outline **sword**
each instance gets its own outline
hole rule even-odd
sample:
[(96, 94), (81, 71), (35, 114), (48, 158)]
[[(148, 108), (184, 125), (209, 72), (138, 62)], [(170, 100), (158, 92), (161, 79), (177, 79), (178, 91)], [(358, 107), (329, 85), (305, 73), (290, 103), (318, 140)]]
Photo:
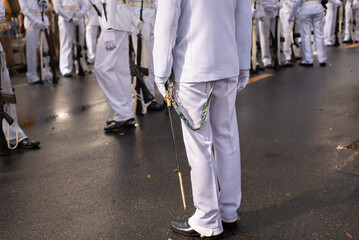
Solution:
[(176, 148), (175, 134), (174, 131), (172, 118), (171, 113), (171, 107), (173, 99), (172, 97), (173, 87), (173, 82), (170, 82), (169, 85), (168, 91), (167, 91), (165, 99), (164, 99), (167, 105), (168, 113), (170, 121), (171, 131), (172, 135), (172, 139), (174, 150), (175, 159), (177, 164), (178, 173), (180, 188), (183, 206), (185, 211), (186, 209), (186, 203), (185, 198), (183, 185), (182, 176), (180, 168), (180, 165)]

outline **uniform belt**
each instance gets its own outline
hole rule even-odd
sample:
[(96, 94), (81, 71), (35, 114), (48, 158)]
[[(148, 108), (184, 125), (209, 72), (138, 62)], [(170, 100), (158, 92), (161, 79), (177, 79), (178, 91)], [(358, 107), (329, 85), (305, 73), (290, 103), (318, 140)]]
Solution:
[(41, 12), (32, 12), (30, 13), (34, 16), (41, 16)]
[(314, 4), (321, 4), (321, 1), (306, 1), (302, 3), (301, 6), (305, 5)]
[(63, 9), (69, 11), (77, 11), (80, 9), (76, 6), (62, 6)]
[(122, 0), (118, 0), (117, 4), (119, 5), (124, 4), (127, 4), (123, 2), (125, 1)]
[[(154, 7), (153, 2), (143, 2), (143, 7), (146, 8), (152, 8)], [(130, 6), (135, 7), (141, 7), (141, 2), (132, 2), (131, 1)]]

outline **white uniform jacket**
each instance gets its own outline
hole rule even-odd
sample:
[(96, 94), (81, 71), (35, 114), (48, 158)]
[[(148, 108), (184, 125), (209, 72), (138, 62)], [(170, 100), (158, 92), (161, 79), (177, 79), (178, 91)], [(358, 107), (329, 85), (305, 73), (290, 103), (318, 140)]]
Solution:
[[(24, 25), (26, 29), (31, 28), (35, 28), (36, 26), (36, 22), (40, 22), (42, 21), (41, 17), (41, 13), (42, 9), (40, 7), (38, 3), (38, 0), (19, 0), (19, 5), (20, 3), (21, 10), (25, 17), (24, 24)], [(48, 25), (48, 19), (45, 13), (44, 15), (44, 20)], [(44, 12), (48, 11), (49, 9), (48, 7), (44, 9)], [(45, 1), (48, 3), (48, 0)]]
[(154, 57), (154, 71), (156, 76), (161, 77), (169, 77), (173, 68), (175, 76), (175, 80), (179, 82), (203, 82), (228, 78), (238, 76), (240, 69), (250, 69), (251, 29), (251, 0), (163, 0), (158, 2), (157, 14), (154, 34), (155, 38), (154, 49), (153, 53)]
[[(299, 15), (302, 16), (308, 15), (312, 14), (323, 13), (325, 9), (324, 8), (321, 3), (318, 3), (321, 1), (313, 0), (308, 1), (306, 0), (295, 0), (293, 4), (292, 11), (291, 9), (290, 19), (293, 19), (295, 16), (299, 7)], [(316, 4), (312, 4), (309, 2), (312, 2)], [(311, 4), (305, 4), (306, 2)], [(319, 2), (317, 3), (314, 2)]]
[(89, 10), (91, 6), (88, 2), (88, 0), (53, 0), (53, 3), (55, 11), (60, 15), (59, 19), (59, 23), (63, 21), (64, 21), (68, 22), (71, 18), (75, 17), (77, 11), (83, 15)]
[(107, 1), (106, 8), (108, 20), (107, 19), (107, 24), (106, 28), (111, 28), (119, 31), (130, 32), (131, 32), (132, 27), (132, 23), (137, 19), (133, 14), (133, 13), (128, 5), (122, 2), (122, 0), (105, 0)]
[(6, 22), (6, 16), (4, 7), (2, 1), (0, 1), (0, 23)]

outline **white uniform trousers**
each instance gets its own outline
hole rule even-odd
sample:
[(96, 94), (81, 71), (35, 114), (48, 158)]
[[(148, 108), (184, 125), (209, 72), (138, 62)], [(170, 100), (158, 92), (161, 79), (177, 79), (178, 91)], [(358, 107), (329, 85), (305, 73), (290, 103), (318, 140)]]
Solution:
[[(347, 41), (351, 39), (350, 32), (350, 26), (351, 14), (352, 2), (351, 0), (347, 0), (345, 6), (345, 24), (344, 29), (345, 27), (344, 36), (344, 41)], [(354, 14), (354, 11), (353, 12)]]
[[(9, 125), (6, 121), (7, 120), (3, 120), (3, 129), (6, 139), (10, 141), (10, 142), (14, 142), (16, 139), (16, 129), (17, 127), (18, 135), (18, 140), (20, 141), (26, 138), (28, 138), (18, 124), (16, 109), (15, 104), (5, 104), (4, 107), (5, 112), (7, 112), (14, 120), (13, 124)], [(12, 87), (8, 70), (6, 66), (6, 61), (4, 58), (4, 62), (1, 63), (5, 65), (3, 74), (2, 72), (1, 81), (1, 86), (4, 92), (9, 93), (13, 93), (13, 91)], [(3, 52), (3, 48), (0, 42), (0, 52)]]
[(132, 99), (131, 77), (129, 63), (129, 59), (128, 32), (115, 31), (116, 39), (115, 38), (116, 48), (111, 51), (106, 51), (102, 33), (100, 36), (97, 47), (95, 64), (94, 66), (97, 80), (110, 106), (115, 112), (113, 120), (118, 121), (123, 121), (134, 117)]
[[(276, 29), (276, 17), (272, 18), (265, 16), (263, 21), (258, 21), (258, 25), (261, 49), (262, 59), (264, 66), (271, 65), (272, 63), (272, 57), (269, 46), (269, 34), (271, 33), (274, 39), (275, 35)], [(286, 64), (287, 62), (283, 53), (281, 53), (281, 56), (278, 56), (282, 64)]]
[(329, 2), (327, 4), (327, 12), (325, 16), (324, 29), (324, 41), (325, 45), (334, 45), (335, 43), (335, 30), (337, 14), (337, 7), (333, 4)]
[[(154, 75), (153, 58), (154, 35), (154, 24), (150, 24), (145, 22), (143, 28), (141, 32), (144, 38), (146, 51), (146, 64), (149, 71), (149, 76), (144, 78), (146, 86), (153, 96), (155, 96), (155, 86), (154, 79), (155, 79)], [(137, 37), (138, 31), (134, 31), (132, 34), (133, 44), (136, 54), (137, 54)], [(144, 59), (142, 59), (142, 66), (144, 62)]]
[(97, 41), (97, 37), (99, 29), (99, 26), (95, 25), (91, 25), (89, 23), (86, 27), (86, 35), (87, 53), (87, 59), (89, 63), (94, 63), (95, 59), (96, 49)]
[[(283, 52), (287, 61), (290, 61), (292, 56), (292, 42), (291, 43), (292, 37), (292, 31), (296, 32), (295, 31), (295, 29), (292, 29), (292, 25), (288, 20), (290, 15), (290, 11), (284, 11), (280, 10), (280, 17), (282, 29), (282, 33), (285, 40), (283, 44)], [(301, 51), (300, 47), (293, 46), (295, 48), (296, 56), (296, 57), (300, 57), (301, 55)], [(295, 22), (295, 28), (299, 30), (299, 21), (296, 17)]]
[[(75, 42), (76, 38), (76, 31), (75, 24), (71, 22), (67, 22), (62, 19), (62, 21), (59, 21), (59, 27), (60, 49), (59, 66), (61, 74), (64, 75), (68, 73), (71, 73), (73, 69), (73, 46)], [(84, 27), (83, 18), (80, 22), (79, 27), (79, 38), (80, 44), (84, 44)]]
[(314, 34), (314, 38), (318, 56), (319, 63), (325, 62), (327, 60), (325, 51), (324, 47), (323, 24), (323, 14), (321, 13), (314, 14), (302, 15), (300, 17), (301, 36), (302, 40), (302, 48), (304, 56), (304, 63), (313, 63), (314, 59), (313, 54), (311, 36), (311, 30), (313, 29)]
[[(241, 202), (241, 176), (240, 155), (239, 138), (236, 114), (235, 104), (237, 92), (237, 85), (238, 77), (234, 77), (229, 79), (217, 80), (214, 89), (207, 117), (202, 126), (198, 131), (193, 131), (182, 121), (182, 130), (187, 156), (191, 170), (191, 178), (194, 206), (196, 207), (196, 211), (193, 216), (189, 218), (189, 223), (196, 231), (205, 236), (219, 235), (223, 230), (221, 219), (227, 222), (233, 222), (237, 220), (237, 211)], [(184, 115), (192, 125), (198, 125), (200, 121), (203, 108), (209, 94), (211, 85), (211, 82), (189, 83), (181, 83), (175, 82), (175, 98), (178, 105)], [(218, 184), (219, 183), (221, 191), (219, 193)]]
[[(348, 0), (345, 5), (345, 31), (344, 40), (348, 40), (351, 39), (350, 32), (350, 17), (352, 5), (351, 1)], [(351, 40), (358, 41), (359, 41), (359, 24), (355, 24), (354, 29), (354, 39)], [(353, 11), (352, 22), (354, 19), (356, 23), (359, 23), (359, 9), (353, 9)]]
[[(37, 71), (37, 50), (40, 44), (40, 29), (31, 27), (26, 29), (26, 55), (27, 67), (27, 71), (26, 75), (29, 83), (32, 83), (40, 80)], [(44, 77), (48, 80), (52, 78), (52, 74), (49, 65), (44, 66)], [(43, 36), (44, 48), (46, 50), (48, 50), (48, 46), (45, 35)], [(46, 60), (49, 64), (49, 57), (44, 57), (44, 61)]]

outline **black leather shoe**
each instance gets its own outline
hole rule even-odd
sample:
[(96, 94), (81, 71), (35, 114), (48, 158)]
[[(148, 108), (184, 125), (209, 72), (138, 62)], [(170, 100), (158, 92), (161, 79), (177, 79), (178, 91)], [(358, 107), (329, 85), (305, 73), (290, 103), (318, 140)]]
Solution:
[(104, 128), (105, 132), (116, 132), (127, 129), (127, 128), (131, 128), (135, 126), (135, 119), (133, 118), (127, 120), (119, 122), (118, 121), (114, 121), (108, 125)]
[(321, 62), (320, 65), (322, 67), (326, 66), (328, 64), (325, 62)]
[(273, 65), (269, 64), (270, 65), (265, 65), (264, 68), (268, 69), (272, 69), (273, 67)]
[(164, 105), (162, 105), (156, 102), (157, 101), (152, 101), (147, 107), (147, 111), (162, 111), (160, 110), (164, 109)]
[(188, 223), (188, 220), (181, 220), (177, 221), (172, 221), (171, 224), (171, 229), (175, 232), (186, 236), (195, 237), (200, 237), (200, 234), (193, 229)]
[(285, 65), (284, 63), (284, 67), (293, 67), (293, 64), (289, 62), (288, 61)]
[(106, 121), (106, 125), (108, 125), (116, 121), (114, 120), (109, 119), (109, 120)]
[(72, 76), (72, 74), (70, 73), (65, 73), (67, 74), (62, 75), (67, 78), (71, 78)]
[(225, 230), (229, 230), (237, 228), (237, 225), (239, 221), (237, 219), (237, 221), (229, 223), (223, 222), (222, 220), (222, 225)]
[(299, 64), (300, 66), (309, 67), (313, 67), (313, 63), (306, 63), (300, 62)]
[(18, 143), (18, 147), (21, 148), (26, 149), (30, 149), (39, 148), (40, 142), (38, 141), (33, 141), (27, 138), (24, 139)]
[(343, 43), (350, 43), (354, 42), (350, 39), (348, 40), (343, 40)]
[(45, 83), (41, 80), (37, 80), (39, 81), (31, 82), (32, 85), (43, 84)]

